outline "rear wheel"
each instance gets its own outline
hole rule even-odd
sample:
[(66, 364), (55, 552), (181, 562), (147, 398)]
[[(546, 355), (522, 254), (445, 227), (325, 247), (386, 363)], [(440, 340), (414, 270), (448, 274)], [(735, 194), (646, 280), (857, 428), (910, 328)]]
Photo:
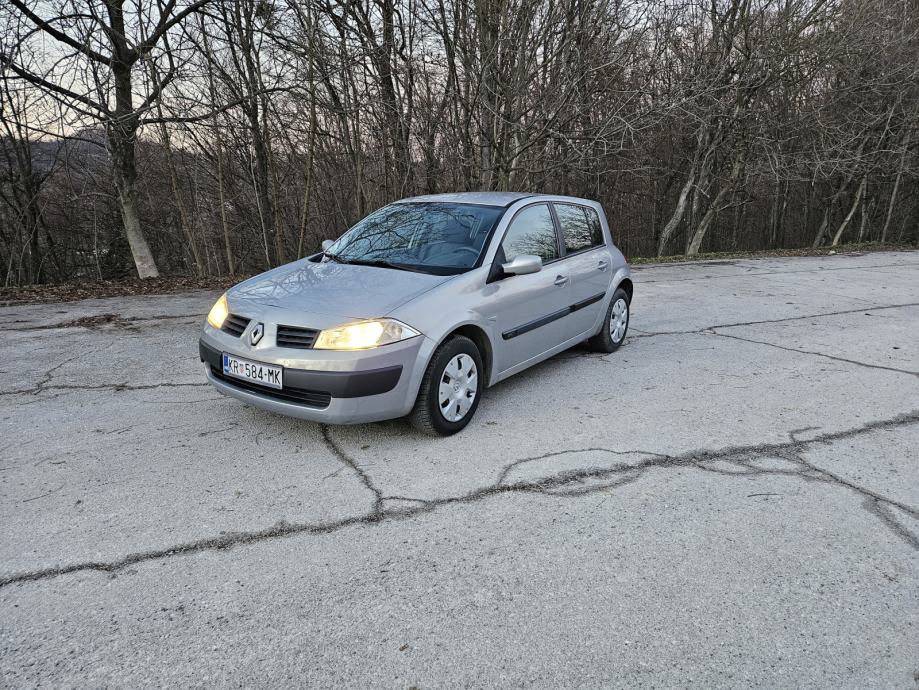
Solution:
[(425, 433), (446, 436), (456, 433), (465, 427), (475, 413), (484, 383), (484, 369), (480, 352), (472, 340), (463, 336), (453, 336), (443, 343), (434, 353), (422, 381), (417, 400), (409, 418), (415, 428)]
[(624, 341), (628, 328), (630, 312), (630, 304), (628, 295), (621, 287), (614, 292), (599, 333), (588, 341), (591, 349), (597, 352), (611, 353), (619, 348)]

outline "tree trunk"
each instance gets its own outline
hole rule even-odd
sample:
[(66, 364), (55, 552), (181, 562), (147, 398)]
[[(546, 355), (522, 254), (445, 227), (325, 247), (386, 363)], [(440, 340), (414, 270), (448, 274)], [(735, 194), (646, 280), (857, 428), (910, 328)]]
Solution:
[(889, 227), (895, 205), (904, 170), (906, 161), (906, 156), (909, 149), (909, 145), (911, 132), (908, 132), (904, 141), (900, 164), (892, 191), (884, 224), (882, 231), (880, 240), (882, 244), (886, 242)]
[(493, 188), (495, 180), (497, 117), (498, 119), (497, 89), (500, 82), (497, 71), (500, 14), (501, 10), (499, 4), (493, 0), (476, 0), (474, 10), (478, 36), (478, 49), (481, 62), (479, 82), (481, 105), (479, 134), (479, 184), (481, 190), (489, 190)]
[(37, 217), (33, 213), (31, 208), (26, 216), (30, 230), (29, 241), (30, 269), (31, 279), (32, 283), (41, 283), (41, 262), (39, 239), (39, 229)]
[(846, 228), (857, 209), (860, 202), (865, 192), (867, 181), (867, 175), (864, 175), (857, 190), (852, 206), (838, 229), (830, 246), (837, 246)]
[(663, 255), (668, 242), (681, 221), (685, 212), (688, 197), (695, 180), (694, 171), (692, 171), (680, 193), (675, 211), (662, 231), (657, 250), (659, 256)]
[(265, 258), (265, 264), (266, 270), (271, 268), (271, 260), (269, 252), (269, 245), (265, 217), (265, 207), (262, 195), (259, 190), (260, 186), (256, 178), (255, 164), (250, 157), (249, 164), (249, 169), (253, 187), (256, 193), (255, 198), (261, 232)]
[(111, 68), (114, 83), (115, 119), (108, 122), (106, 127), (112, 160), (114, 180), (118, 195), (125, 232), (138, 274), (141, 279), (159, 277), (159, 272), (148, 244), (143, 234), (138, 208), (137, 177), (135, 144), (139, 122), (133, 107), (132, 66), (128, 61), (124, 19), (120, 3), (107, 4), (112, 31), (113, 58)]
[(283, 225), (281, 215), (281, 207), (279, 193), (279, 183), (277, 171), (277, 165), (272, 152), (269, 147), (269, 160), (271, 172), (273, 221), (275, 236), (275, 240), (276, 258), (278, 265), (286, 263), (286, 254), (283, 233)]
[(304, 177), (304, 191), (301, 216), (297, 254), (298, 259), (303, 257), (303, 249), (306, 227), (309, 220), (309, 211), (311, 202), (313, 182), (313, 173), (315, 146), (316, 128), (315, 109), (313, 114), (306, 167)]
[(777, 243), (776, 247), (784, 246), (785, 232), (785, 218), (788, 206), (789, 181), (785, 180), (784, 190), (782, 194), (782, 202), (778, 220), (777, 235)]
[[(382, 41), (376, 53), (381, 100), (393, 148), (394, 165), (397, 183), (393, 191), (399, 196), (404, 196), (406, 188), (411, 186), (412, 172), (407, 129), (395, 89), (392, 61), (395, 43), (394, 35), (396, 11), (392, 0), (382, 0), (379, 5), (381, 11), (382, 29), (381, 33)], [(411, 88), (411, 80), (407, 81), (407, 87)]]
[(221, 142), (218, 137), (217, 147), (218, 147), (216, 159), (217, 169), (218, 193), (225, 251), (229, 275), (235, 275), (236, 271), (235, 262), (230, 237), (229, 227), (226, 210), (225, 185), (223, 167), (223, 148)]
[(869, 217), (873, 215), (874, 210), (876, 203), (876, 199), (871, 199), (871, 201), (863, 201), (861, 208), (861, 219), (858, 236), (857, 243), (861, 244), (866, 236), (867, 224)]
[(119, 123), (108, 127), (108, 135), (111, 151), (113, 174), (126, 236), (139, 277), (143, 279), (160, 277), (151, 251), (142, 231), (137, 199), (137, 176), (134, 143), (137, 127), (125, 126)]
[(709, 227), (717, 214), (720, 210), (720, 206), (729, 190), (727, 185), (720, 190), (715, 199), (706, 211), (695, 230), (687, 248), (686, 254), (691, 256), (699, 253), (701, 246), (703, 240)]
[(153, 257), (142, 231), (137, 203), (136, 187), (131, 183), (126, 185), (122, 184), (119, 189), (119, 199), (125, 231), (139, 277), (143, 279), (160, 277)]
[(822, 246), (827, 232), (830, 212), (838, 199), (848, 186), (852, 178), (850, 176), (837, 191), (824, 209), (824, 214), (813, 243), (811, 247), (816, 248)]
[(745, 171), (745, 161), (746, 151), (742, 150), (734, 162), (729, 180), (719, 191), (715, 199), (709, 206), (698, 225), (687, 248), (686, 255), (694, 255), (699, 252), (704, 238), (709, 227), (721, 209), (721, 205), (728, 194), (733, 194), (738, 181)]
[[(197, 276), (202, 276), (207, 272), (193, 233), (183, 198), (172, 148), (168, 130), (165, 124), (161, 122), (160, 133), (166, 159), (173, 194), (179, 215), (181, 229), (186, 238), (195, 266)], [(162, 118), (162, 109), (158, 107), (158, 113)]]
[[(236, 271), (234, 255), (233, 254), (226, 208), (224, 168), (224, 145), (216, 111), (211, 120), (213, 131), (215, 136), (216, 154), (215, 158), (221, 221), (227, 266), (229, 275), (235, 275)], [(211, 102), (218, 102), (214, 80), (214, 72), (210, 65), (207, 71), (209, 94)], [(202, 37), (205, 54), (211, 59), (210, 47), (207, 31), (202, 31)]]
[[(852, 170), (841, 186), (837, 189), (830, 202), (825, 209), (823, 221), (812, 245), (815, 248), (822, 246), (828, 226), (829, 213), (837, 201), (849, 186), (854, 178), (854, 170)], [(864, 138), (860, 143), (855, 156), (856, 159), (860, 159), (865, 143)]]

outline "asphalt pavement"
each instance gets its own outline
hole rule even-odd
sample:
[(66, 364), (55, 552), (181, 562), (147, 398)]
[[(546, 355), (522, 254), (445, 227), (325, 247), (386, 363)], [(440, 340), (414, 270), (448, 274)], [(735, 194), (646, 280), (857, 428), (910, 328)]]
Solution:
[(198, 324), (217, 295), (206, 292), (0, 307), (0, 686), (279, 686), (380, 688), (741, 687), (919, 687), (919, 252), (653, 265), (636, 269), (631, 331), (625, 346), (609, 356), (573, 349), (488, 390), (470, 427), (449, 439), (418, 436), (404, 420), (350, 427), (328, 427), (272, 415), (223, 397), (207, 384), (197, 356)]

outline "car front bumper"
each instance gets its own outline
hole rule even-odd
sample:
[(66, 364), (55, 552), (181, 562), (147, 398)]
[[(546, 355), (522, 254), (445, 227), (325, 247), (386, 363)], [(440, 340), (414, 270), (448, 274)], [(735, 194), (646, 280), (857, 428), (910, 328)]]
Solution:
[[(247, 347), (243, 340), (206, 326), (199, 342), (199, 356), (205, 366), (208, 379), (220, 392), (262, 409), (302, 419), (333, 424), (346, 424), (376, 421), (404, 416), (410, 412), (418, 392), (426, 364), (435, 345), (422, 335), (397, 343), (369, 350), (347, 352), (304, 349)], [(283, 367), (283, 389), (276, 390), (224, 375), (222, 369), (223, 352), (254, 361)]]

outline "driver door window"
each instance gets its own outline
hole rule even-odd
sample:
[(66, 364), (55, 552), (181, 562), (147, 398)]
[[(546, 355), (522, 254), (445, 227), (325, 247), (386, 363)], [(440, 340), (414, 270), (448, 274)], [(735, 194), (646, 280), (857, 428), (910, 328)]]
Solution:
[(545, 264), (559, 257), (555, 226), (548, 206), (542, 203), (525, 208), (515, 216), (501, 244), (501, 251), (504, 257), (498, 257), (501, 263), (509, 262), (518, 256), (526, 254), (539, 256)]

